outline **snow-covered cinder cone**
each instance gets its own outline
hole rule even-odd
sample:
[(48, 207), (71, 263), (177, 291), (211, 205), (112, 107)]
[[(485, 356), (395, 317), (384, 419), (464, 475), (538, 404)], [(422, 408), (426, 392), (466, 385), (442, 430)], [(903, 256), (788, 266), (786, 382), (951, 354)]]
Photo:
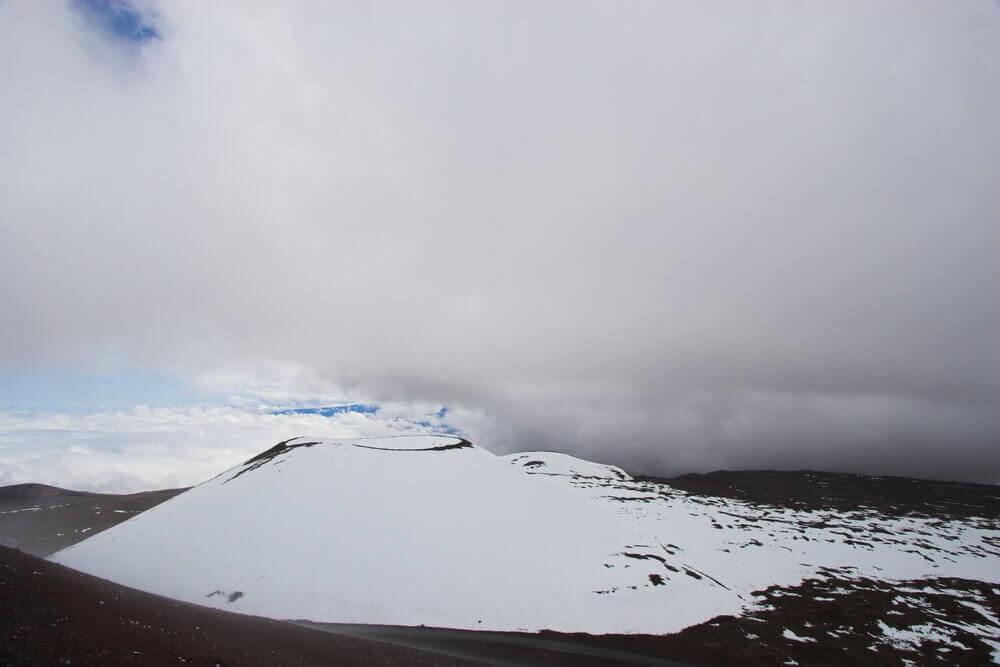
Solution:
[[(629, 623), (600, 600), (593, 590), (612, 585), (607, 560), (631, 541), (629, 526), (612, 508), (600, 507), (567, 487), (542, 484), (487, 451), (453, 436), (413, 436), (335, 441), (298, 438), (283, 443), (149, 511), (54, 556), (57, 562), (128, 585), (187, 601), (273, 617), (331, 621), (476, 628), (598, 630), (612, 624), (624, 629)], [(636, 624), (644, 614), (636, 608)]]
[(991, 521), (887, 516), (872, 510), (847, 513), (781, 508), (716, 497), (691, 495), (662, 484), (633, 479), (621, 469), (546, 451), (500, 457), (452, 435), (339, 440), (291, 439), (138, 516), (52, 556), (56, 562), (133, 587), (200, 604), (276, 618), (500, 630), (669, 633), (723, 614), (736, 614), (755, 603), (754, 591), (840, 574), (890, 580), (953, 576), (988, 581), (1000, 579), (1000, 532)]

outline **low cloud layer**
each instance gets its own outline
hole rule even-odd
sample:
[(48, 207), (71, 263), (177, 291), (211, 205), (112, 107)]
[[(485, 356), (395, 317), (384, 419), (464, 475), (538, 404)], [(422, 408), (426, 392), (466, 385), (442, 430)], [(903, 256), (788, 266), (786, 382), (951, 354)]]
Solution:
[(1000, 12), (993, 3), (517, 3), (364, 4), (294, 3), (131, 3), (149, 31), (137, 40), (94, 20), (92, 3), (5, 1), (0, 4), (0, 195), (0, 364), (10, 368), (152, 369), (191, 381), (238, 376), (304, 393), (326, 385), (363, 400), (444, 404), (493, 415), (486, 442), (497, 451), (550, 448), (660, 474), (719, 468), (801, 467), (1000, 481), (1000, 223), (1000, 123)]
[(202, 482), (291, 437), (306, 436), (334, 439), (458, 431), (479, 433), (488, 440), (495, 427), (494, 420), (480, 412), (459, 409), (427, 413), (430, 406), (417, 404), (386, 404), (373, 412), (352, 410), (336, 411), (332, 416), (293, 413), (277, 414), (271, 407), (259, 404), (156, 408), (141, 405), (129, 410), (77, 413), (38, 412), (27, 414), (0, 411), (0, 485), (34, 482), (74, 489), (119, 493), (188, 486)]

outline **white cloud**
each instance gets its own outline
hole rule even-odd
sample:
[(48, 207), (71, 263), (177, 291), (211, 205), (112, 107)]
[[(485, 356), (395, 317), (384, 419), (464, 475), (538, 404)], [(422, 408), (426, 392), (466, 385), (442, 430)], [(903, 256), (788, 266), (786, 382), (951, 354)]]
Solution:
[(273, 415), (269, 409), (229, 406), (161, 408), (138, 406), (134, 410), (75, 414), (63, 413), (20, 414), (0, 411), (0, 485), (31, 482), (46, 483), (66, 488), (108, 492), (131, 492), (196, 484), (243, 461), (279, 442), (298, 435), (331, 438), (374, 436), (412, 432), (441, 432), (445, 424), (488, 443), (494, 423), (487, 415), (463, 409), (449, 411), (444, 420), (429, 415), (441, 406), (417, 405), (391, 405), (373, 414), (350, 412), (327, 417), (308, 414)]
[[(227, 373), (254, 378), (233, 393), (277, 400), (312, 393), (476, 407), (510, 430), (509, 448), (549, 447), (667, 472), (770, 462), (881, 469), (881, 458), (868, 458), (869, 433), (880, 432), (899, 473), (911, 462), (945, 476), (995, 479), (999, 473), (1000, 283), (995, 278), (1000, 236), (996, 157), (1000, 152), (1000, 25), (988, 3), (584, 3), (231, 3), (182, 0), (156, 4), (163, 39), (123, 50), (87, 26), (68, 4), (8, 0), (0, 5), (0, 282), (0, 364), (149, 368), (223, 385)], [(853, 407), (804, 423), (795, 407), (818, 401), (853, 406), (871, 397), (905, 408), (882, 411), (867, 432), (857, 430)], [(733, 411), (763, 429), (719, 430), (719, 419)], [(782, 410), (752, 398), (781, 396)]]

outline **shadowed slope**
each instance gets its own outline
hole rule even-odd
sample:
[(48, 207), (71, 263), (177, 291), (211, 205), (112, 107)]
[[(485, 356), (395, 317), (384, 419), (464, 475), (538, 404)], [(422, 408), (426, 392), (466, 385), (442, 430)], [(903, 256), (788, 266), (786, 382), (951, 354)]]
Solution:
[(68, 490), (40, 484), (21, 484), (0, 488), (0, 545), (16, 548), (35, 555), (46, 556), (86, 539), (173, 497), (186, 489), (170, 489), (130, 494), (103, 494)]

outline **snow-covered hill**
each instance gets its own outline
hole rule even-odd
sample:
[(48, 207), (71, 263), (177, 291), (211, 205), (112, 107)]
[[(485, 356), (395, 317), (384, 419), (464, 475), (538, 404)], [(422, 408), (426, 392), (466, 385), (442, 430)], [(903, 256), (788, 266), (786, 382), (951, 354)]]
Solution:
[(1000, 584), (1000, 527), (991, 518), (939, 519), (888, 515), (864, 508), (851, 513), (790, 509), (685, 493), (665, 485), (633, 479), (622, 470), (560, 454), (533, 452), (500, 457), (454, 436), (413, 436), (396, 438), (322, 441), (296, 437), (138, 516), (52, 556), (54, 561), (127, 585), (195, 603), (278, 618), (481, 629), (667, 633), (724, 614), (737, 614), (757, 603), (753, 592), (775, 585), (791, 586), (806, 579), (862, 577), (885, 581), (952, 576)]

